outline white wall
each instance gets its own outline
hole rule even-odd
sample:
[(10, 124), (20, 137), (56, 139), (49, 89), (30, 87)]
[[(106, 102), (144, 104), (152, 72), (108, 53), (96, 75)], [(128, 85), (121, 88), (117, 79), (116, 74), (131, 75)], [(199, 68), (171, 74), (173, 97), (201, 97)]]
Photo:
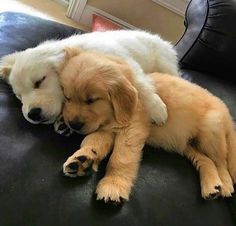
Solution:
[(171, 11), (170, 10), (155, 3), (150, 0), (88, 0), (87, 3), (89, 5), (100, 9), (108, 13), (125, 21), (130, 24), (143, 29), (158, 33), (165, 39), (170, 41), (175, 42), (179, 39), (182, 34), (184, 30), (184, 24), (183, 26), (184, 17), (181, 16)]

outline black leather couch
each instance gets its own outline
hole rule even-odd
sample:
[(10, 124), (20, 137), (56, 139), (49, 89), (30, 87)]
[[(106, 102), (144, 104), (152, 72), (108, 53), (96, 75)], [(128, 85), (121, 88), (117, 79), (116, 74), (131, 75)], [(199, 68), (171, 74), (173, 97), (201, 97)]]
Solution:
[[(56, 134), (52, 127), (42, 125), (38, 126), (32, 125), (25, 120), (21, 113), (21, 105), (5, 82), (0, 81), (0, 226), (73, 226), (77, 225), (86, 226), (118, 226), (122, 225), (143, 226), (231, 226), (236, 225), (236, 199), (235, 195), (231, 198), (206, 201), (201, 198), (198, 174), (189, 161), (177, 155), (155, 150), (149, 147), (145, 147), (145, 151), (138, 178), (129, 201), (120, 207), (108, 206), (95, 200), (94, 193), (95, 186), (104, 173), (106, 161), (102, 163), (98, 173), (86, 178), (69, 179), (63, 176), (61, 170), (63, 162), (79, 147), (82, 137), (75, 135), (68, 138)], [(187, 9), (185, 22), (186, 30), (182, 37), (176, 45), (179, 56), (182, 73), (184, 77), (206, 88), (224, 100), (228, 106), (234, 118), (236, 118), (236, 72), (235, 68), (236, 38), (236, 0), (192, 0)], [(0, 14), (0, 56), (19, 50), (34, 46), (45, 39), (54, 38), (63, 38), (79, 31), (73, 28), (20, 13), (7, 12)]]

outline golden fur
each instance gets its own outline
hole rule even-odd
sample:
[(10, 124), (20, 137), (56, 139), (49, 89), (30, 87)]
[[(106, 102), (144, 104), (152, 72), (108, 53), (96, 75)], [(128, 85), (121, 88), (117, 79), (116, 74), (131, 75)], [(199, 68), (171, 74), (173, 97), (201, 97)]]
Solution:
[(136, 90), (132, 84), (133, 73), (127, 64), (116, 58), (96, 53), (71, 50), (67, 50), (68, 62), (65, 66), (60, 76), (61, 81), (67, 101), (64, 106), (63, 114), (67, 123), (74, 122), (82, 122), (83, 126), (76, 132), (84, 134), (89, 134), (82, 143), (81, 149), (68, 159), (63, 166), (64, 173), (69, 176), (80, 176), (85, 174), (86, 169), (90, 166), (96, 171), (99, 163), (114, 147), (108, 163), (105, 177), (100, 181), (96, 189), (97, 199), (104, 199), (105, 202), (110, 200), (118, 202), (122, 199), (128, 200), (132, 186), (136, 178), (142, 154), (142, 149), (145, 142), (153, 146), (162, 148), (168, 151), (176, 152), (188, 158), (199, 172), (200, 176), (202, 198), (211, 199), (220, 196), (229, 198), (234, 191), (233, 185), (236, 181), (236, 134), (233, 121), (227, 108), (221, 100), (200, 87), (183, 79), (159, 73), (149, 75), (154, 82), (158, 93), (167, 106), (169, 118), (164, 126), (156, 126), (151, 123)]

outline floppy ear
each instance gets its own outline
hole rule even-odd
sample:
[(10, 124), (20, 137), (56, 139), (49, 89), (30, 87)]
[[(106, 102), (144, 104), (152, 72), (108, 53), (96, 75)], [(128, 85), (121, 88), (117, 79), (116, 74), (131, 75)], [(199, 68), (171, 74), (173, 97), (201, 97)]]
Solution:
[(8, 81), (9, 76), (11, 72), (11, 70), (15, 62), (16, 58), (19, 53), (17, 51), (16, 53), (10, 54), (1, 58), (0, 63), (0, 77), (7, 81)]
[(112, 84), (110, 84), (109, 92), (111, 99), (111, 100), (115, 114), (116, 121), (119, 123), (124, 125), (128, 123), (136, 108), (138, 100), (138, 96), (137, 91), (127, 79), (123, 78), (118, 78), (117, 80), (113, 81), (112, 80)]
[(65, 56), (67, 60), (75, 56), (80, 54), (81, 53), (81, 49), (77, 48), (72, 48), (68, 47), (64, 49), (65, 55)]
[(60, 72), (66, 63), (70, 58), (79, 54), (80, 53), (80, 49), (78, 48), (72, 48), (66, 47), (66, 48), (56, 51), (53, 52), (51, 56), (49, 56), (48, 60), (51, 62), (55, 70), (59, 73), (61, 73)]

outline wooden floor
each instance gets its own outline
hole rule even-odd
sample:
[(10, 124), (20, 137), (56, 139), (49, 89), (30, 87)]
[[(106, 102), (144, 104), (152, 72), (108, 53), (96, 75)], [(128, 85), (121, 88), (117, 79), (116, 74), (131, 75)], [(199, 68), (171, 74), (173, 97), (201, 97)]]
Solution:
[(85, 30), (89, 30), (88, 28), (82, 25), (81, 25), (70, 19), (66, 16), (67, 7), (60, 4), (55, 1), (51, 0), (0, 0), (0, 12), (8, 11), (21, 12), (51, 20), (52, 20), (65, 24), (78, 28)]

